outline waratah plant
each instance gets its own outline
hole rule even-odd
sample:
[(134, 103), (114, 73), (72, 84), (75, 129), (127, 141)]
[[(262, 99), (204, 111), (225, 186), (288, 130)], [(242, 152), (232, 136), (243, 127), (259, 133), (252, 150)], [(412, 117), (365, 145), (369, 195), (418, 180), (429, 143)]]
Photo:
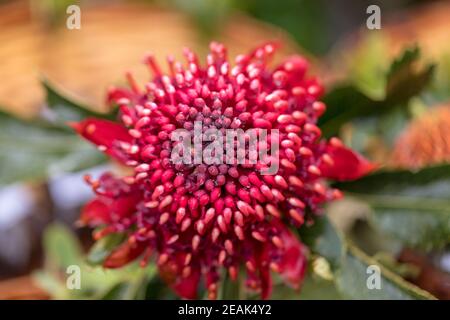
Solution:
[[(309, 62), (300, 56), (290, 57), (274, 68), (268, 64), (276, 49), (274, 44), (268, 43), (235, 58), (234, 64), (229, 62), (226, 49), (222, 44), (212, 43), (204, 65), (191, 50), (185, 49), (186, 65), (169, 58), (169, 71), (166, 75), (150, 54), (145, 60), (154, 76), (152, 80), (140, 86), (128, 73), (129, 88), (111, 89), (107, 100), (120, 108), (117, 122), (92, 118), (73, 124), (77, 132), (111, 157), (131, 169), (125, 177), (116, 177), (107, 172), (97, 180), (86, 177), (97, 196), (85, 206), (80, 221), (97, 229), (94, 235), (96, 240), (112, 233), (126, 234), (126, 240), (104, 260), (104, 268), (117, 268), (137, 259), (145, 266), (151, 258), (156, 260), (161, 276), (178, 295), (184, 298), (196, 298), (200, 281), (207, 288), (209, 298), (216, 298), (221, 275), (228, 273), (229, 278), (236, 279), (239, 272), (245, 271), (247, 288), (258, 290), (265, 299), (271, 294), (271, 271), (278, 273), (290, 286), (299, 287), (305, 274), (308, 250), (291, 228), (297, 228), (321, 212), (322, 204), (341, 197), (341, 193), (327, 185), (328, 179), (341, 180), (358, 179), (374, 167), (360, 155), (347, 148), (337, 138), (321, 139), (321, 131), (315, 123), (327, 108), (319, 99), (324, 90), (317, 79), (306, 76)], [(214, 128), (222, 132), (228, 129), (255, 129), (278, 130), (278, 138), (279, 150), (268, 159), (279, 167), (276, 173), (263, 175), (261, 171), (267, 162), (207, 164), (175, 163), (170, 155), (178, 142), (170, 138), (177, 128), (192, 132), (197, 121), (202, 123), (202, 132)]]

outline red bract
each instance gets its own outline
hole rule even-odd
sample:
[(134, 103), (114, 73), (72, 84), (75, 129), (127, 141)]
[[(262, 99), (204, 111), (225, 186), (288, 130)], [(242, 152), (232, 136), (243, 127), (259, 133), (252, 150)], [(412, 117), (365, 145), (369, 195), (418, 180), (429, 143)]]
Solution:
[[(104, 226), (94, 235), (99, 238), (110, 233), (126, 233), (127, 239), (104, 262), (104, 267), (117, 268), (139, 257), (143, 266), (154, 254), (162, 277), (183, 298), (196, 298), (198, 283), (203, 280), (211, 298), (215, 298), (222, 268), (227, 271), (231, 279), (236, 279), (240, 269), (246, 271), (248, 287), (260, 291), (264, 299), (271, 293), (271, 271), (279, 273), (286, 283), (298, 288), (305, 274), (307, 249), (287, 226), (299, 227), (321, 209), (323, 203), (340, 197), (340, 192), (327, 186), (326, 178), (342, 180), (355, 179), (371, 171), (373, 166), (359, 155), (344, 147), (338, 139), (332, 139), (330, 143), (321, 138), (321, 130), (315, 125), (326, 106), (318, 100), (323, 90), (317, 80), (305, 76), (309, 64), (304, 58), (297, 56), (289, 58), (273, 70), (268, 67), (268, 62), (275, 50), (274, 44), (266, 44), (246, 55), (238, 56), (233, 67), (227, 60), (225, 46), (213, 42), (204, 68), (193, 52), (186, 50), (187, 67), (169, 58), (169, 75), (163, 74), (151, 55), (145, 59), (154, 75), (154, 79), (141, 88), (128, 73), (129, 89), (113, 89), (107, 99), (120, 107), (120, 122), (115, 123), (99, 119), (87, 119), (72, 126), (85, 138), (98, 145), (100, 149), (134, 170), (131, 175), (119, 179), (106, 174), (97, 181), (89, 180), (98, 196), (84, 208), (81, 221), (93, 226)], [(192, 164), (174, 164), (170, 157), (174, 144), (170, 138), (172, 131), (181, 128), (192, 130), (194, 121), (202, 121), (204, 126), (222, 129), (251, 128), (278, 129), (280, 149), (274, 161), (278, 161), (279, 169), (275, 175), (262, 175), (258, 169), (261, 164), (222, 164), (218, 165)]]

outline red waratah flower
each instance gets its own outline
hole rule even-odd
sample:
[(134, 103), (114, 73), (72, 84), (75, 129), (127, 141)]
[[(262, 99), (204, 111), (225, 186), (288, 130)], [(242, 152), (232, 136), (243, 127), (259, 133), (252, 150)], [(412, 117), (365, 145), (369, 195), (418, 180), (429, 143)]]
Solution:
[[(359, 155), (344, 147), (338, 139), (322, 140), (320, 129), (316, 126), (317, 120), (325, 110), (325, 104), (317, 100), (324, 90), (316, 79), (304, 77), (308, 67), (307, 61), (299, 56), (291, 57), (274, 69), (269, 69), (268, 62), (275, 50), (273, 43), (265, 44), (248, 54), (237, 56), (233, 67), (228, 61), (225, 46), (212, 42), (205, 68), (200, 64), (196, 55), (188, 49), (184, 51), (187, 61), (187, 67), (169, 58), (169, 75), (164, 75), (151, 55), (145, 59), (155, 77), (141, 88), (128, 73), (129, 89), (112, 89), (108, 95), (109, 102), (120, 106), (119, 122), (90, 118), (73, 125), (77, 132), (115, 159), (134, 170), (131, 175), (120, 178), (105, 173), (98, 181), (87, 178), (97, 195), (83, 210), (81, 221), (92, 226), (103, 226), (94, 236), (99, 238), (111, 233), (125, 233), (128, 239), (115, 249), (104, 262), (106, 268), (116, 268), (140, 257), (142, 266), (154, 255), (163, 278), (183, 298), (195, 298), (199, 282), (203, 279), (210, 298), (215, 298), (222, 268), (226, 269), (231, 279), (235, 279), (241, 267), (246, 271), (248, 287), (260, 291), (263, 298), (267, 298), (271, 291), (271, 270), (279, 274), (290, 285), (298, 288), (305, 274), (307, 249), (287, 226), (298, 227), (320, 210), (323, 203), (340, 197), (340, 192), (327, 186), (325, 182), (326, 178), (341, 180), (356, 179), (372, 170), (373, 166)], [(193, 122), (200, 120), (210, 127), (247, 129), (251, 128), (278, 129), (280, 149), (277, 155), (279, 170), (275, 175), (261, 175), (258, 164), (250, 165), (192, 165), (174, 164), (170, 157), (174, 144), (170, 138), (170, 133), (179, 128), (192, 130)]]

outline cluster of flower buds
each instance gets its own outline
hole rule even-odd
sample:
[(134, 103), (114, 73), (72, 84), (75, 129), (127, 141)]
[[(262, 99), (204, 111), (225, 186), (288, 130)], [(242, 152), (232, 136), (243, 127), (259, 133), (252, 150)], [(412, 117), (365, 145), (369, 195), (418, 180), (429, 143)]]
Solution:
[[(78, 132), (116, 160), (131, 168), (131, 174), (118, 178), (106, 173), (98, 180), (88, 179), (97, 196), (86, 205), (80, 221), (98, 228), (94, 237), (100, 238), (112, 233), (124, 233), (127, 240), (116, 248), (104, 262), (104, 267), (115, 268), (138, 258), (144, 266), (153, 255), (166, 282), (183, 298), (196, 298), (199, 282), (203, 281), (210, 298), (216, 298), (223, 269), (231, 279), (236, 279), (240, 272), (245, 273), (248, 287), (260, 291), (263, 298), (267, 298), (271, 291), (271, 271), (278, 273), (290, 285), (298, 288), (304, 276), (307, 258), (307, 249), (290, 227), (299, 227), (306, 221), (311, 220), (325, 202), (342, 197), (341, 193), (327, 185), (327, 179), (344, 180), (355, 179), (369, 172), (374, 167), (359, 155), (347, 148), (336, 138), (327, 141), (323, 139), (316, 120), (326, 111), (325, 103), (318, 101), (324, 90), (316, 79), (307, 77), (308, 62), (301, 56), (293, 56), (275, 68), (270, 68), (268, 64), (277, 47), (271, 43), (260, 46), (248, 54), (237, 56), (233, 65), (228, 61), (226, 48), (222, 44), (212, 43), (204, 67), (192, 51), (185, 49), (186, 64), (168, 58), (168, 73), (164, 74), (152, 55), (147, 56), (145, 60), (153, 75), (152, 80), (141, 86), (127, 73), (129, 88), (113, 89), (108, 94), (109, 103), (120, 106), (118, 122), (89, 118), (72, 125)], [(170, 137), (178, 128), (193, 132), (196, 122), (202, 122), (202, 133), (213, 127), (219, 131), (256, 129), (277, 130), (279, 148), (276, 153), (270, 155), (270, 162), (276, 164), (277, 170), (274, 174), (261, 174), (261, 169), (268, 164), (262, 160), (255, 163), (175, 163), (172, 158), (173, 150), (179, 141), (175, 141)]]

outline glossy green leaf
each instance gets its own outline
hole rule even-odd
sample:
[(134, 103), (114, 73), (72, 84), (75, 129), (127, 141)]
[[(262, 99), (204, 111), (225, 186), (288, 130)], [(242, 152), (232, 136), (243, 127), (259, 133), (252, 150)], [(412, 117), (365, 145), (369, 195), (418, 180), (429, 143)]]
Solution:
[(52, 112), (51, 117), (54, 124), (64, 127), (67, 127), (67, 122), (72, 121), (80, 121), (88, 117), (111, 119), (115, 118), (116, 114), (114, 109), (111, 113), (101, 113), (92, 111), (92, 108), (76, 100), (65, 95), (52, 84), (49, 80), (44, 78), (42, 81), (42, 85), (46, 91), (47, 105)]
[[(339, 289), (345, 297), (353, 299), (376, 300), (422, 300), (435, 299), (432, 295), (410, 283), (385, 268), (375, 260), (369, 257), (352, 245), (348, 245), (348, 250), (342, 261), (340, 268), (336, 276), (336, 282)], [(370, 281), (369, 277), (374, 274), (368, 270), (368, 266), (377, 266), (380, 271), (380, 288), (376, 287), (369, 289), (368, 281)]]
[(88, 143), (84, 141), (70, 131), (64, 130), (47, 123), (36, 121), (24, 121), (13, 117), (5, 113), (0, 112), (0, 124), (1, 128), (0, 135), (0, 185), (5, 184), (13, 183), (17, 181), (45, 179), (50, 176), (68, 172), (74, 172), (95, 166), (105, 161), (105, 157), (92, 146)]
[[(322, 256), (328, 260), (334, 274), (334, 279), (337, 287), (344, 297), (354, 299), (433, 299), (434, 297), (428, 293), (413, 285), (383, 267), (380, 263), (366, 255), (347, 240), (335, 229), (332, 223), (325, 218), (325, 227), (323, 236), (318, 238), (315, 245), (312, 248), (313, 252)], [(367, 283), (370, 273), (368, 273), (368, 266), (379, 266), (380, 274), (380, 289), (369, 289)]]

